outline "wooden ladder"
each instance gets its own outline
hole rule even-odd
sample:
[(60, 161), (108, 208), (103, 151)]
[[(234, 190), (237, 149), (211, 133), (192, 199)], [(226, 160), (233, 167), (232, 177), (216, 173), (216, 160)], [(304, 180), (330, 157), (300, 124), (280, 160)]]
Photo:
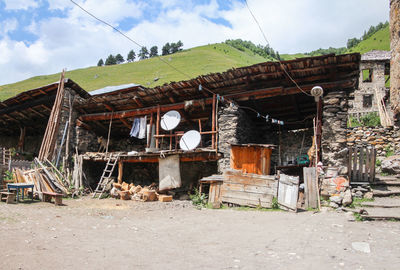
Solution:
[(117, 163), (119, 159), (119, 154), (116, 156), (110, 156), (107, 161), (106, 165), (104, 169), (101, 177), (96, 188), (92, 197), (93, 198), (95, 198), (99, 194), (98, 199), (100, 199), (106, 188), (112, 179), (111, 180), (111, 176)]
[(0, 149), (2, 150), (2, 157), (1, 164), (5, 166), (8, 166), (10, 162), (11, 158), (11, 151), (8, 149), (4, 148)]

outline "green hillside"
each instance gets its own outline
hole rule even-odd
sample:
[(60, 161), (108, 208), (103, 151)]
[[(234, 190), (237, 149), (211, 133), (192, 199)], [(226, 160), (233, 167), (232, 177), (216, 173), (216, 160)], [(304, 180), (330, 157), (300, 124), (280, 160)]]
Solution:
[[(345, 51), (345, 53), (351, 53), (358, 52), (362, 54), (372, 50), (383, 50), (390, 51), (390, 37), (389, 26), (387, 26), (382, 29), (376, 32), (376, 33), (362, 41), (357, 45)], [(285, 60), (290, 60), (298, 58), (312, 56), (321, 55), (321, 53), (317, 53), (319, 50), (308, 53), (285, 54), (281, 54), (281, 58)]]
[(357, 52), (361, 53), (362, 54), (372, 50), (384, 50), (389, 51), (390, 49), (390, 33), (389, 26), (387, 26), (374, 34), (370, 37), (365, 40), (361, 41), (358, 45), (348, 50), (348, 53)]
[[(93, 67), (68, 71), (66, 73), (66, 77), (70, 78), (79, 84), (85, 90), (90, 91), (108, 86), (132, 83), (140, 84), (146, 87), (152, 87), (173, 81), (185, 80), (189, 78), (178, 72), (156, 58), (152, 58), (136, 62), (109, 66)], [(256, 63), (268, 61), (273, 59), (266, 59), (248, 50), (240, 51), (224, 43), (197, 47), (166, 56), (162, 56), (162, 58), (178, 69), (185, 72), (193, 78), (199, 75), (224, 71), (230, 68), (251, 65)], [(4, 100), (21, 92), (35, 88), (55, 82), (59, 80), (60, 73), (50, 75), (38, 76), (22, 81), (16, 83), (0, 86), (0, 100)]]

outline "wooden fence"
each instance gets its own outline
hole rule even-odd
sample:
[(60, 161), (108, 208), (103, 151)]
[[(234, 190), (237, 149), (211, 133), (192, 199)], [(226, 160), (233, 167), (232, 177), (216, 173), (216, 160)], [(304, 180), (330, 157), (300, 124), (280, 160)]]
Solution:
[(374, 146), (365, 146), (361, 147), (357, 147), (349, 148), (348, 170), (348, 174), (350, 182), (373, 182), (375, 178), (376, 150)]

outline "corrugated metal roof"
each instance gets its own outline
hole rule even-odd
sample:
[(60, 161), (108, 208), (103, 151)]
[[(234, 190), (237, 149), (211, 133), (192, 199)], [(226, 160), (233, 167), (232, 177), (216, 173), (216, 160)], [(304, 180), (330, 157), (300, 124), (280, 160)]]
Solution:
[(89, 93), (91, 96), (105, 94), (105, 93), (109, 93), (120, 90), (128, 88), (136, 87), (141, 85), (133, 83), (129, 83), (131, 84), (126, 84), (115, 86), (109, 86), (89, 92)]

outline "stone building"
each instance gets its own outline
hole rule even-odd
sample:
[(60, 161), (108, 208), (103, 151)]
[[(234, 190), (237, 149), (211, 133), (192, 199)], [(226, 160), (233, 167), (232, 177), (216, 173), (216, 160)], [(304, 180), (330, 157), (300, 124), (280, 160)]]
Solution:
[[(349, 114), (358, 117), (370, 112), (379, 112), (376, 94), (378, 93), (384, 99), (385, 103), (389, 103), (389, 89), (385, 86), (390, 77), (390, 61), (391, 55), (390, 51), (383, 51), (373, 50), (362, 55), (361, 58), (360, 69), (359, 88), (354, 93), (354, 100), (351, 102), (353, 107), (349, 110)], [(391, 106), (385, 106), (389, 109)]]
[[(203, 75), (190, 80), (174, 82), (153, 88), (147, 88), (137, 85), (128, 85), (120, 89), (91, 96), (70, 81), (69, 88), (75, 88), (78, 95), (73, 96), (72, 115), (62, 113), (63, 122), (69, 116), (72, 129), (68, 143), (60, 143), (65, 125), (60, 125), (57, 137), (57, 144), (61, 149), (61, 153), (67, 149), (77, 152), (83, 158), (83, 170), (93, 186), (99, 179), (110, 154), (99, 153), (98, 137), (110, 138), (109, 152), (119, 154), (118, 179), (143, 184), (150, 183), (158, 179), (159, 160), (172, 155), (179, 156), (181, 174), (184, 184), (189, 186), (202, 177), (220, 172), (229, 167), (231, 144), (262, 144), (275, 145), (271, 162), (272, 173), (275, 173), (275, 166), (291, 166), (298, 155), (306, 154), (311, 145), (314, 132), (314, 118), (318, 115), (316, 138), (320, 147), (321, 160), (325, 165), (338, 167), (341, 174), (346, 174), (347, 165), (346, 146), (346, 127), (350, 97), (358, 87), (360, 54), (348, 54), (346, 55), (328, 55), (277, 62), (267, 62), (228, 70), (224, 72)], [(51, 94), (47, 94), (45, 89), (20, 94), (17, 98), (30, 100), (22, 107), (11, 99), (0, 110), (0, 129), (15, 137), (19, 135), (19, 127), (27, 126), (27, 135), (36, 131), (39, 139), (43, 134), (54, 97), (54, 85)], [(132, 125), (138, 118), (144, 118), (155, 133), (155, 148), (147, 140), (129, 137)], [(200, 146), (193, 150), (185, 152), (177, 146), (182, 135), (189, 130), (198, 130), (201, 135)], [(160, 125), (161, 116), (171, 110), (178, 110), (182, 118), (177, 128), (172, 131), (163, 131)], [(316, 103), (315, 97), (310, 94), (311, 90), (315, 85), (324, 89), (320, 102)], [(0, 147), (7, 141), (6, 148), (16, 144), (18, 140), (11, 141), (0, 138)], [(45, 114), (38, 110), (45, 98), (48, 109)]]
[(399, 118), (398, 116), (400, 112), (400, 0), (390, 0), (390, 21), (391, 43), (392, 58), (391, 61), (391, 90), (390, 88), (391, 96), (391, 102), (392, 108), (396, 116), (397, 125), (399, 125)]

